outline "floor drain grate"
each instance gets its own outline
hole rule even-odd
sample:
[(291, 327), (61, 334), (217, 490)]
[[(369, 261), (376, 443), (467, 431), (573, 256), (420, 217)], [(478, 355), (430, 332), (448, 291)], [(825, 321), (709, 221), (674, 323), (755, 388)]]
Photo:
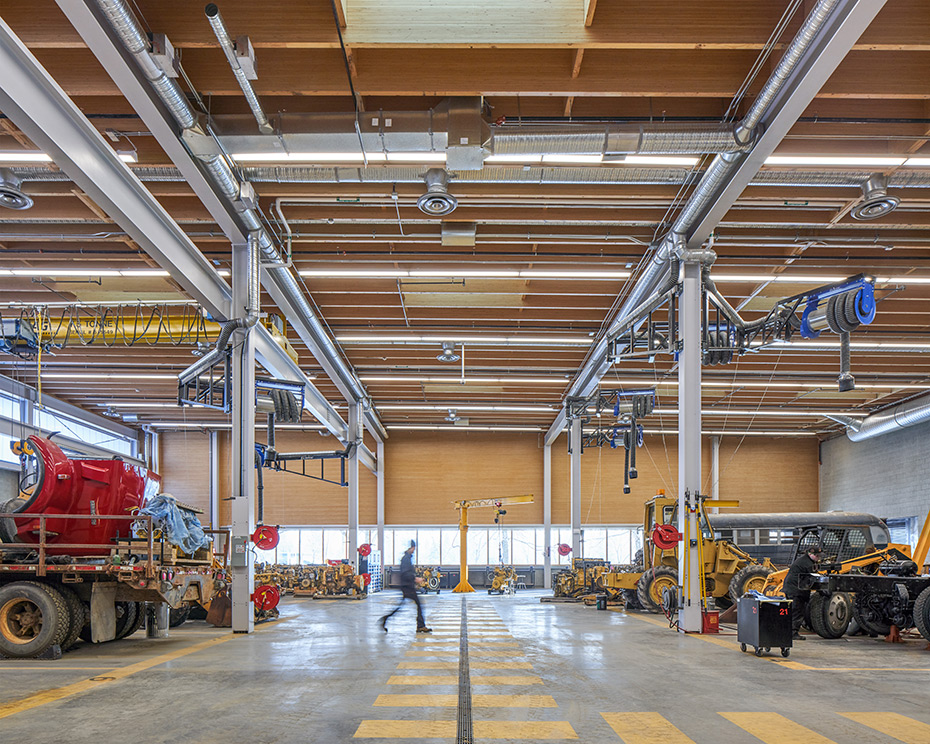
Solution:
[(473, 744), (473, 733), (470, 678), (468, 654), (467, 623), (467, 607), (465, 598), (463, 596), (462, 601), (459, 673), (459, 684), (456, 744)]

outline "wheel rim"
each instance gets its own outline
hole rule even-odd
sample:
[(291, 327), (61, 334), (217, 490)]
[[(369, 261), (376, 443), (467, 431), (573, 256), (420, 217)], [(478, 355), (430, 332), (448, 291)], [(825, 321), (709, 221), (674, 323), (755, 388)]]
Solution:
[(663, 591), (667, 591), (677, 590), (677, 581), (671, 577), (667, 576), (658, 576), (653, 581), (649, 589), (650, 598), (660, 607), (663, 605)]
[(746, 580), (743, 585), (743, 593), (754, 591), (762, 592), (766, 582), (767, 576), (753, 575)]
[(5, 640), (17, 644), (26, 644), (34, 640), (41, 633), (43, 621), (42, 611), (34, 602), (23, 598), (16, 598), (9, 601), (0, 608), (0, 632)]
[(849, 605), (847, 600), (842, 595), (832, 595), (830, 599), (827, 611), (827, 619), (830, 625), (835, 629), (847, 627), (849, 620)]

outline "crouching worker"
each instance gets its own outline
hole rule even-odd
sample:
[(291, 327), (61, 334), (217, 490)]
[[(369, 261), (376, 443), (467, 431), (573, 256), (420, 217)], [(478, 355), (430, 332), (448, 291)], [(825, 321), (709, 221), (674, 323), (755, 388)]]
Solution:
[(822, 549), (814, 546), (799, 556), (790, 567), (783, 583), (783, 591), (786, 597), (792, 601), (792, 616), (793, 640), (806, 640), (800, 633), (800, 629), (805, 619), (811, 593), (811, 583), (810, 575), (816, 573), (816, 567), (822, 556)]

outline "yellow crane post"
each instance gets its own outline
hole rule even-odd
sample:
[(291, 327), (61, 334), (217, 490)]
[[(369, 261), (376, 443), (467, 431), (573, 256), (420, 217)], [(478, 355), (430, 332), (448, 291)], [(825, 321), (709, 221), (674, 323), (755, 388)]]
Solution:
[(469, 593), (475, 591), (468, 581), (467, 549), (468, 513), (469, 508), (490, 507), (499, 507), (508, 505), (533, 503), (534, 498), (532, 494), (506, 497), (483, 499), (461, 500), (452, 502), (460, 512), (459, 528), (460, 532), (460, 582), (452, 591), (456, 593)]

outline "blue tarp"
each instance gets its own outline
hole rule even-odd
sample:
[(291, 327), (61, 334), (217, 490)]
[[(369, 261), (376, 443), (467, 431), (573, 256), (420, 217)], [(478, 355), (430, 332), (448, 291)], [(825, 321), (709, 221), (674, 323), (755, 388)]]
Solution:
[(197, 516), (190, 511), (179, 508), (174, 497), (169, 494), (163, 493), (148, 499), (144, 507), (137, 513), (141, 516), (151, 516), (155, 528), (160, 530), (169, 542), (179, 547), (188, 554), (192, 554), (199, 548), (206, 547), (209, 543), (209, 539), (205, 534)]

